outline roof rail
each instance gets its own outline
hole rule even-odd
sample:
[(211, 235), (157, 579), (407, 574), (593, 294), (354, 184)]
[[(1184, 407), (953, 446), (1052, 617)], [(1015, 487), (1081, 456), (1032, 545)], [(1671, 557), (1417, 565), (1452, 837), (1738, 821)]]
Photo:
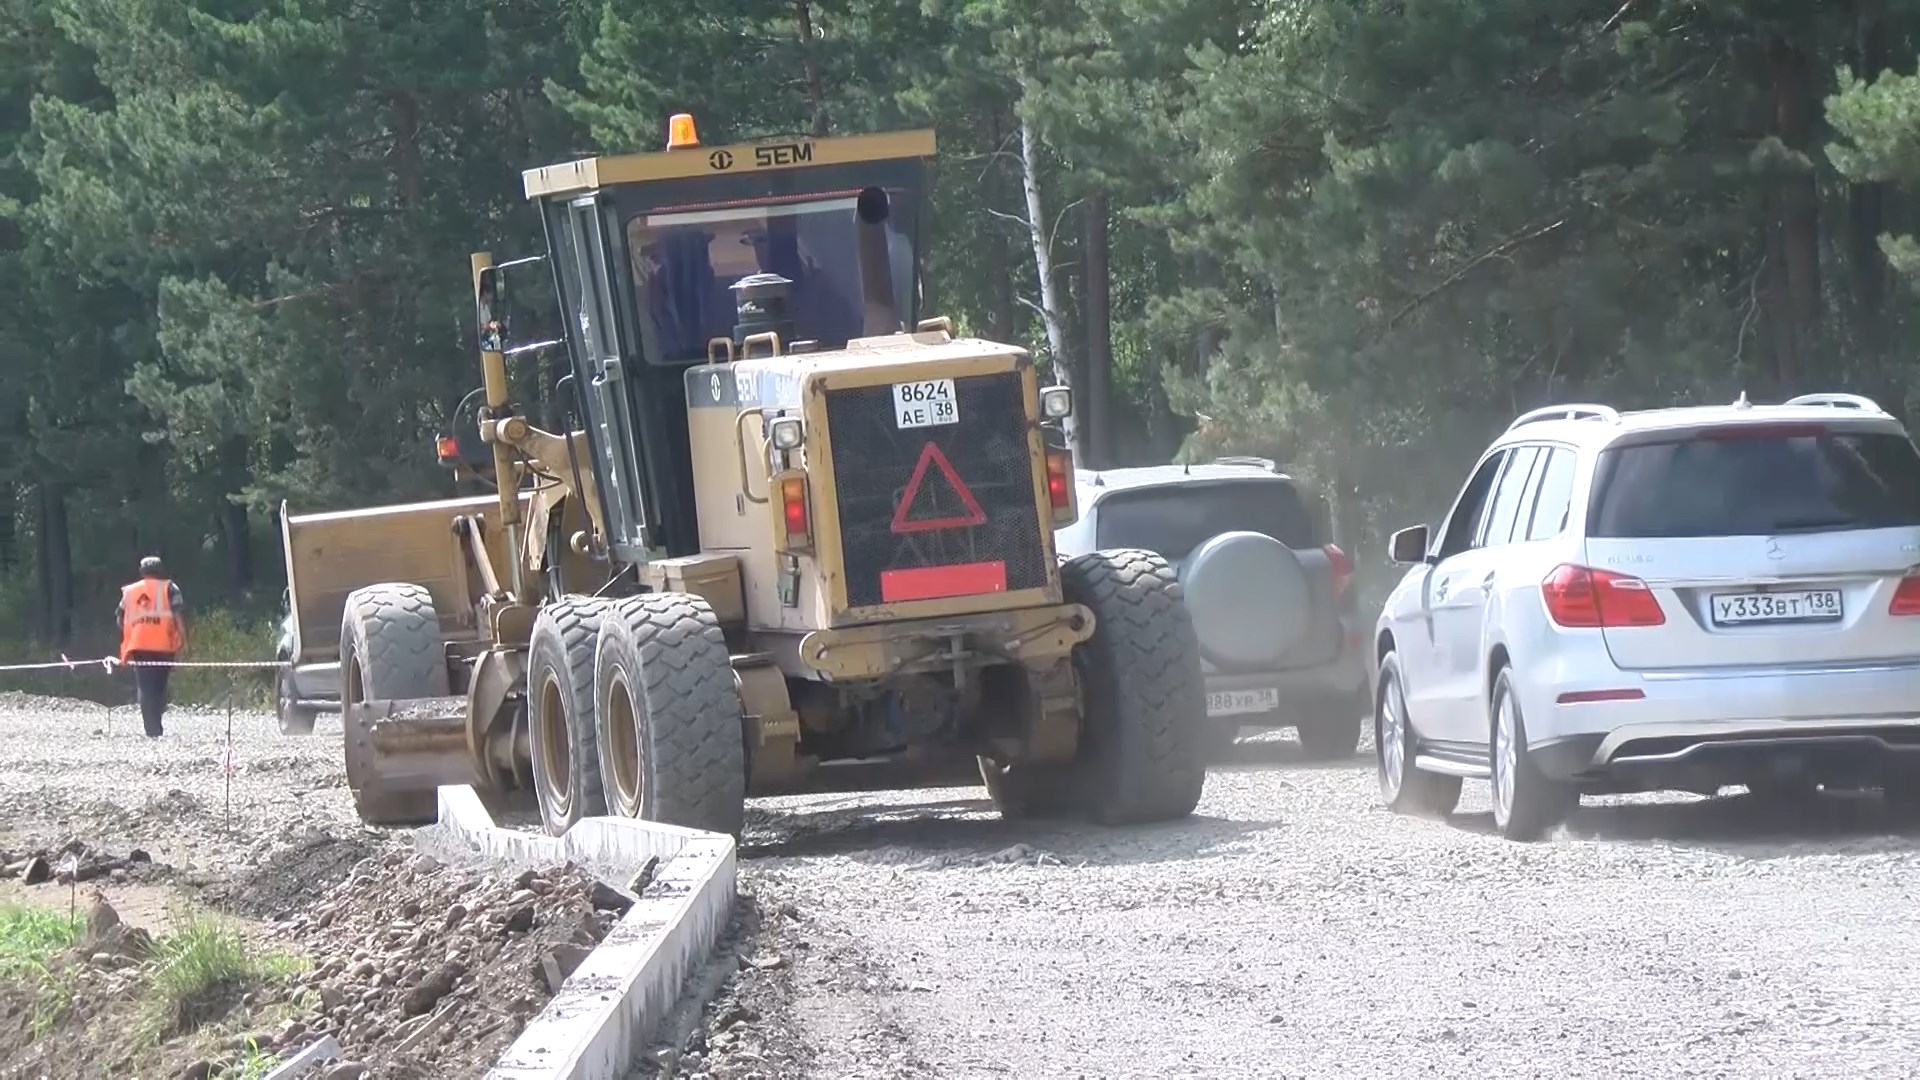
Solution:
[(1824, 406), (1838, 408), (1846, 408), (1875, 413), (1885, 413), (1883, 409), (1873, 400), (1861, 395), (1842, 393), (1812, 393), (1794, 397), (1782, 404), (1786, 406)]
[(1239, 465), (1260, 467), (1269, 471), (1278, 472), (1278, 466), (1274, 460), (1262, 457), (1238, 455), (1231, 455), (1214, 458), (1213, 464), (1222, 465)]
[(1611, 407), (1598, 404), (1574, 403), (1540, 407), (1524, 413), (1513, 421), (1506, 430), (1510, 432), (1524, 425), (1550, 419), (1597, 419), (1612, 423), (1619, 422), (1619, 413)]

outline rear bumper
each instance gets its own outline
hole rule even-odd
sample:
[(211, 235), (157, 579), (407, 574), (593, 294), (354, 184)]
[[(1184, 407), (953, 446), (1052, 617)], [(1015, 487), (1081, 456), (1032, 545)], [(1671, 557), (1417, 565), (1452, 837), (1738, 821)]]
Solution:
[(1805, 777), (1819, 782), (1875, 784), (1893, 776), (1920, 774), (1920, 715), (1892, 721), (1781, 722), (1778, 726), (1695, 724), (1628, 725), (1606, 735), (1572, 736), (1530, 748), (1534, 761), (1549, 776), (1626, 788), (1704, 788), (1783, 776)]
[(1353, 709), (1366, 692), (1367, 676), (1361, 653), (1351, 649), (1332, 663), (1293, 670), (1261, 673), (1233, 673), (1207, 672), (1204, 679), (1211, 707), (1219, 695), (1239, 696), (1270, 691), (1274, 707), (1223, 715), (1209, 714), (1211, 720), (1247, 727), (1280, 727), (1296, 725), (1302, 718), (1325, 714), (1328, 709)]
[[(1745, 777), (1798, 773), (1839, 774), (1832, 779), (1876, 779), (1882, 771), (1920, 768), (1920, 658), (1845, 666), (1776, 667), (1711, 671), (1622, 671), (1609, 664), (1574, 663), (1564, 653), (1523, 676), (1522, 698), (1534, 756), (1544, 771), (1562, 777), (1605, 776), (1644, 786), (1703, 786), (1716, 778), (1739, 784)], [(1613, 695), (1613, 700), (1566, 700), (1599, 693)], [(1578, 670), (1580, 678), (1551, 677)]]

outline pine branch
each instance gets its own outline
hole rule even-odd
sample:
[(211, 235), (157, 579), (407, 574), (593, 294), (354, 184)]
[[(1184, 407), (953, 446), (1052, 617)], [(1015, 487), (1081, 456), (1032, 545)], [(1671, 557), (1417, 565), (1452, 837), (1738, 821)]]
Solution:
[(1483, 263), (1506, 254), (1520, 246), (1556, 231), (1566, 223), (1567, 218), (1562, 218), (1547, 225), (1532, 229), (1510, 237), (1456, 269), (1440, 282), (1416, 296), (1389, 318), (1381, 331), (1390, 330), (1409, 314), (1438, 294), (1456, 284)]

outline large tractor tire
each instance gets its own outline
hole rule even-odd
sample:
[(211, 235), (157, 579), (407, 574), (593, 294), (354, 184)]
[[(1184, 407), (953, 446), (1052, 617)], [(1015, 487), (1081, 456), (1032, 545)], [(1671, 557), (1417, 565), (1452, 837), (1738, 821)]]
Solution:
[(601, 621), (595, 665), (595, 702), (601, 775), (609, 811), (622, 816), (738, 835), (744, 823), (746, 771), (743, 709), (719, 622), (705, 599), (681, 593), (655, 593), (620, 600), (608, 608)]
[(449, 694), (444, 645), (431, 595), (423, 586), (387, 582), (357, 589), (346, 598), (341, 633), (341, 696), (345, 741), (345, 765), (358, 816), (370, 825), (417, 826), (437, 821), (437, 790), (405, 789), (388, 784), (379, 773), (369, 725), (350, 706), (367, 701), (445, 696)]
[(1080, 753), (1074, 769), (1080, 805), (1096, 820), (1113, 826), (1184, 818), (1197, 806), (1205, 781), (1206, 706), (1198, 640), (1174, 571), (1163, 558), (1145, 550), (1123, 549), (1087, 553), (1062, 566), (1064, 598), (1091, 608), (1097, 623), (1093, 636), (1075, 649), (1074, 658), (1082, 688), (1084, 717)]
[(528, 680), (529, 735), (534, 787), (543, 826), (551, 835), (560, 835), (582, 818), (606, 814), (595, 721), (595, 660), (602, 616), (612, 601), (591, 597), (566, 596), (545, 606), (536, 619), (530, 638)]

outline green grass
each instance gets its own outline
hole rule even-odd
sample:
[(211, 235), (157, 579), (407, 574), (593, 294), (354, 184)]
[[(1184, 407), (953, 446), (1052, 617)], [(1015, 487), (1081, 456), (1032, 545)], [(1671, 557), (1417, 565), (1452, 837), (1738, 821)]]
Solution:
[(218, 1080), (263, 1080), (279, 1062), (278, 1056), (261, 1048), (250, 1039), (244, 1055), (237, 1061), (224, 1067), (215, 1074)]
[(0, 906), (0, 982), (24, 986), (34, 997), (32, 1029), (35, 1039), (45, 1037), (71, 1004), (72, 993), (69, 981), (52, 967), (53, 959), (78, 941), (84, 929), (84, 922), (57, 911), (13, 905)]
[(44, 971), (51, 958), (76, 943), (84, 929), (84, 921), (68, 917), (65, 912), (13, 905), (0, 906), (0, 978), (10, 978)]
[(282, 953), (255, 951), (231, 924), (200, 914), (177, 915), (175, 929), (158, 939), (147, 963), (141, 1033), (147, 1041), (156, 1043), (197, 1029), (224, 1014), (239, 997), (252, 987), (285, 981), (305, 967), (302, 959)]

